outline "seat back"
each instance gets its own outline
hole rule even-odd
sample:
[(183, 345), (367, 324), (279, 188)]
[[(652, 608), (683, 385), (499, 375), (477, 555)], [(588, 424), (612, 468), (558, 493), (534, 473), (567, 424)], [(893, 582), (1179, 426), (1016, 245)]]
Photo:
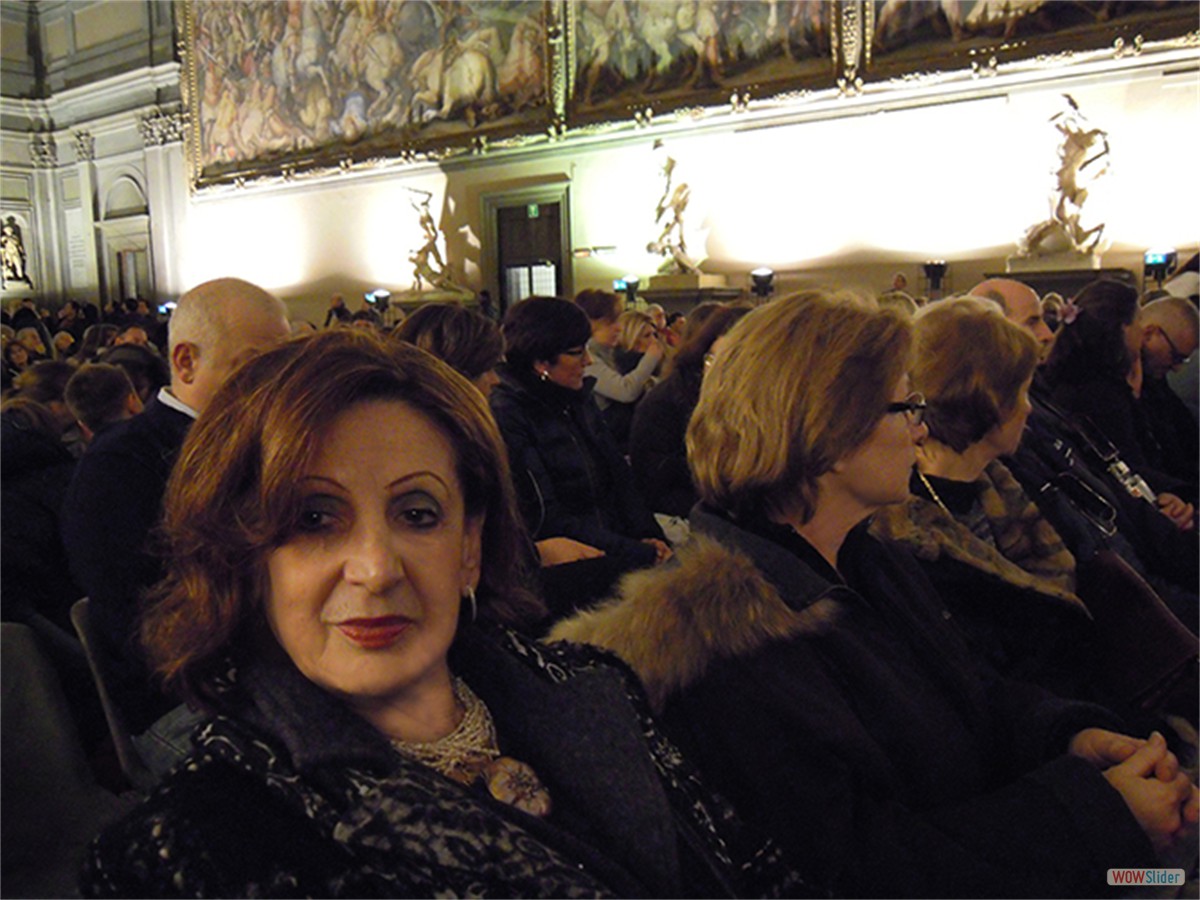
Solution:
[(92, 630), (88, 608), (89, 601), (86, 597), (77, 601), (71, 608), (71, 620), (83, 646), (100, 699), (121, 770), (132, 786), (147, 791), (157, 780), (145, 765), (132, 742), (130, 733), (119, 709), (113, 701), (107, 686), (107, 679), (102, 654), (97, 651), (96, 640)]
[(132, 792), (118, 796), (100, 787), (94, 778), (59, 678), (35, 632), (26, 625), (6, 622), (0, 625), (0, 731), (3, 805), (0, 820), (0, 869), (5, 897), (78, 897), (77, 877), (88, 843), (102, 828), (140, 799)]

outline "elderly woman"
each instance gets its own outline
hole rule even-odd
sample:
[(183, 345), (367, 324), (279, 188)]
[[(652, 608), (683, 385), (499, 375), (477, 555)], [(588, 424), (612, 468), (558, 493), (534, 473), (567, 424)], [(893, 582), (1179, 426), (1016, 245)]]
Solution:
[(1031, 407), (1028, 394), (1040, 355), (1036, 340), (1006, 319), (995, 303), (965, 296), (922, 308), (914, 320), (915, 352), (910, 386), (922, 393), (928, 406), (924, 420), (930, 434), (917, 448), (908, 500), (882, 509), (873, 519), (872, 534), (905, 545), (917, 558), (976, 646), (998, 670), (1073, 697), (1091, 693), (1098, 681), (1096, 637), (1087, 608), (1076, 594), (1076, 561), (1054, 529), (999, 459), (1016, 451)]
[(592, 398), (592, 381), (584, 376), (590, 359), (587, 343), (592, 329), (579, 306), (558, 298), (533, 297), (511, 307), (502, 325), (507, 345), (506, 363), (499, 368), (501, 382), (491, 394), (491, 405), (507, 446), (525, 522), (535, 539), (564, 536), (602, 550), (619, 571), (655, 565), (672, 555), (660, 528), (635, 489), (631, 470), (621, 455)]
[(172, 553), (169, 572), (145, 618), (142, 635), (150, 659), (165, 682), (214, 714), (196, 734), (197, 749), (142, 805), (98, 838), (84, 871), (85, 894), (109, 896), (689, 896), (772, 889), (757, 878), (787, 876), (771, 853), (734, 877), (730, 855), (751, 850), (727, 812), (700, 794), (693, 775), (654, 729), (624, 671), (594, 653), (539, 646), (509, 629), (537, 611), (512, 562), (520, 536), (500, 438), (482, 397), (469, 383), (423, 351), (348, 328), (295, 339), (248, 362), (232, 376), (191, 431), (168, 490), (165, 527)]
[(902, 313), (815, 292), (773, 302), (750, 313), (733, 330), (706, 377), (688, 432), (689, 457), (704, 506), (692, 515), (694, 543), (681, 552), (679, 565), (626, 577), (623, 599), (558, 626), (552, 637), (600, 644), (622, 655), (641, 676), (667, 725), (736, 808), (768, 830), (823, 889), (836, 896), (1068, 896), (1100, 891), (1113, 858), (1141, 867), (1157, 864), (1153, 843), (1166, 846), (1196, 813), (1196, 794), (1159, 735), (1145, 742), (1105, 730), (1118, 724), (1107, 710), (1056, 698), (981, 668), (922, 572), (905, 552), (872, 539), (863, 522), (883, 506), (905, 500), (924, 406), (907, 384), (911, 327)]

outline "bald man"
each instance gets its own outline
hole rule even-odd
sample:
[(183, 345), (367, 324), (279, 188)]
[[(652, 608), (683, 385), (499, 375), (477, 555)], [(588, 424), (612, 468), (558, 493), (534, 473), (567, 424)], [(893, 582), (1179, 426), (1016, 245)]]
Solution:
[(289, 335), (286, 306), (262, 288), (240, 279), (224, 278), (199, 285), (181, 297), (168, 326), (171, 379), (140, 415), (112, 427), (93, 442), (79, 462), (64, 504), (63, 536), (73, 577), (90, 599), (90, 616), (100, 655), (111, 675), (109, 687), (132, 735), (141, 735), (178, 704), (152, 689), (144, 661), (134, 642), (140, 593), (160, 579), (163, 569), (150, 544), (151, 533), (161, 516), (162, 500), (169, 474), (189, 428), (239, 362)]
[(1029, 286), (1011, 279), (991, 278), (980, 283), (970, 290), (970, 295), (992, 300), (1000, 305), (1007, 318), (1033, 335), (1041, 347), (1041, 360), (1045, 360), (1053, 346), (1055, 335), (1044, 320), (1041, 302), (1036, 292)]

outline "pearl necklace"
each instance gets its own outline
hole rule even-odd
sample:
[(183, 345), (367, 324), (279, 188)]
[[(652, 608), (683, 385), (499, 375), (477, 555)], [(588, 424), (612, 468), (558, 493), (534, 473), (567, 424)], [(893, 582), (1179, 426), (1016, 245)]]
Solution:
[(501, 756), (494, 721), (487, 707), (462, 679), (455, 677), (452, 682), (455, 699), (464, 712), (463, 718), (453, 731), (441, 738), (428, 742), (390, 741), (391, 745), (403, 756), (429, 767), (451, 779), (468, 786), (481, 780), (494, 798), (536, 816), (543, 817), (549, 814), (551, 807), (550, 795), (530, 766), (513, 758)]

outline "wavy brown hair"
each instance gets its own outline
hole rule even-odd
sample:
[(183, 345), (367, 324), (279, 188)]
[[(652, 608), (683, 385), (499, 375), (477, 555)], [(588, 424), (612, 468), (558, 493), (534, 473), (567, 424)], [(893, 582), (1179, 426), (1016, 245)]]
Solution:
[(915, 356), (911, 376), (913, 389), (924, 394), (928, 404), (925, 420), (931, 436), (960, 454), (1009, 418), (1016, 407), (1021, 386), (1033, 376), (1039, 362), (1039, 346), (1031, 334), (1008, 320), (992, 301), (973, 297), (956, 297), (925, 306), (914, 316)]
[(726, 345), (704, 377), (698, 404), (690, 420), (686, 438), (689, 465), (701, 500), (737, 515), (797, 516), (807, 522), (815, 512), (818, 478), (864, 443), (885, 413), (894, 387), (907, 370), (912, 339), (909, 317), (895, 310), (878, 308), (874, 301), (844, 292), (809, 290), (770, 302), (749, 313), (729, 331)]
[(140, 631), (151, 667), (166, 687), (203, 706), (215, 699), (214, 679), (232, 658), (251, 651), (263, 625), (261, 612), (267, 590), (265, 557), (289, 538), (299, 518), (303, 496), (298, 479), (317, 455), (324, 435), (337, 415), (362, 402), (397, 400), (428, 416), (453, 446), (467, 516), (484, 516), (479, 615), (516, 627), (535, 621), (545, 611), (526, 589), (525, 536), (515, 505), (504, 444), (483, 396), (460, 373), (421, 349), (358, 329), (334, 329), (295, 338), (248, 361), (224, 384), (190, 432), (168, 483), (163, 531), (168, 557), (167, 575), (150, 596)]

